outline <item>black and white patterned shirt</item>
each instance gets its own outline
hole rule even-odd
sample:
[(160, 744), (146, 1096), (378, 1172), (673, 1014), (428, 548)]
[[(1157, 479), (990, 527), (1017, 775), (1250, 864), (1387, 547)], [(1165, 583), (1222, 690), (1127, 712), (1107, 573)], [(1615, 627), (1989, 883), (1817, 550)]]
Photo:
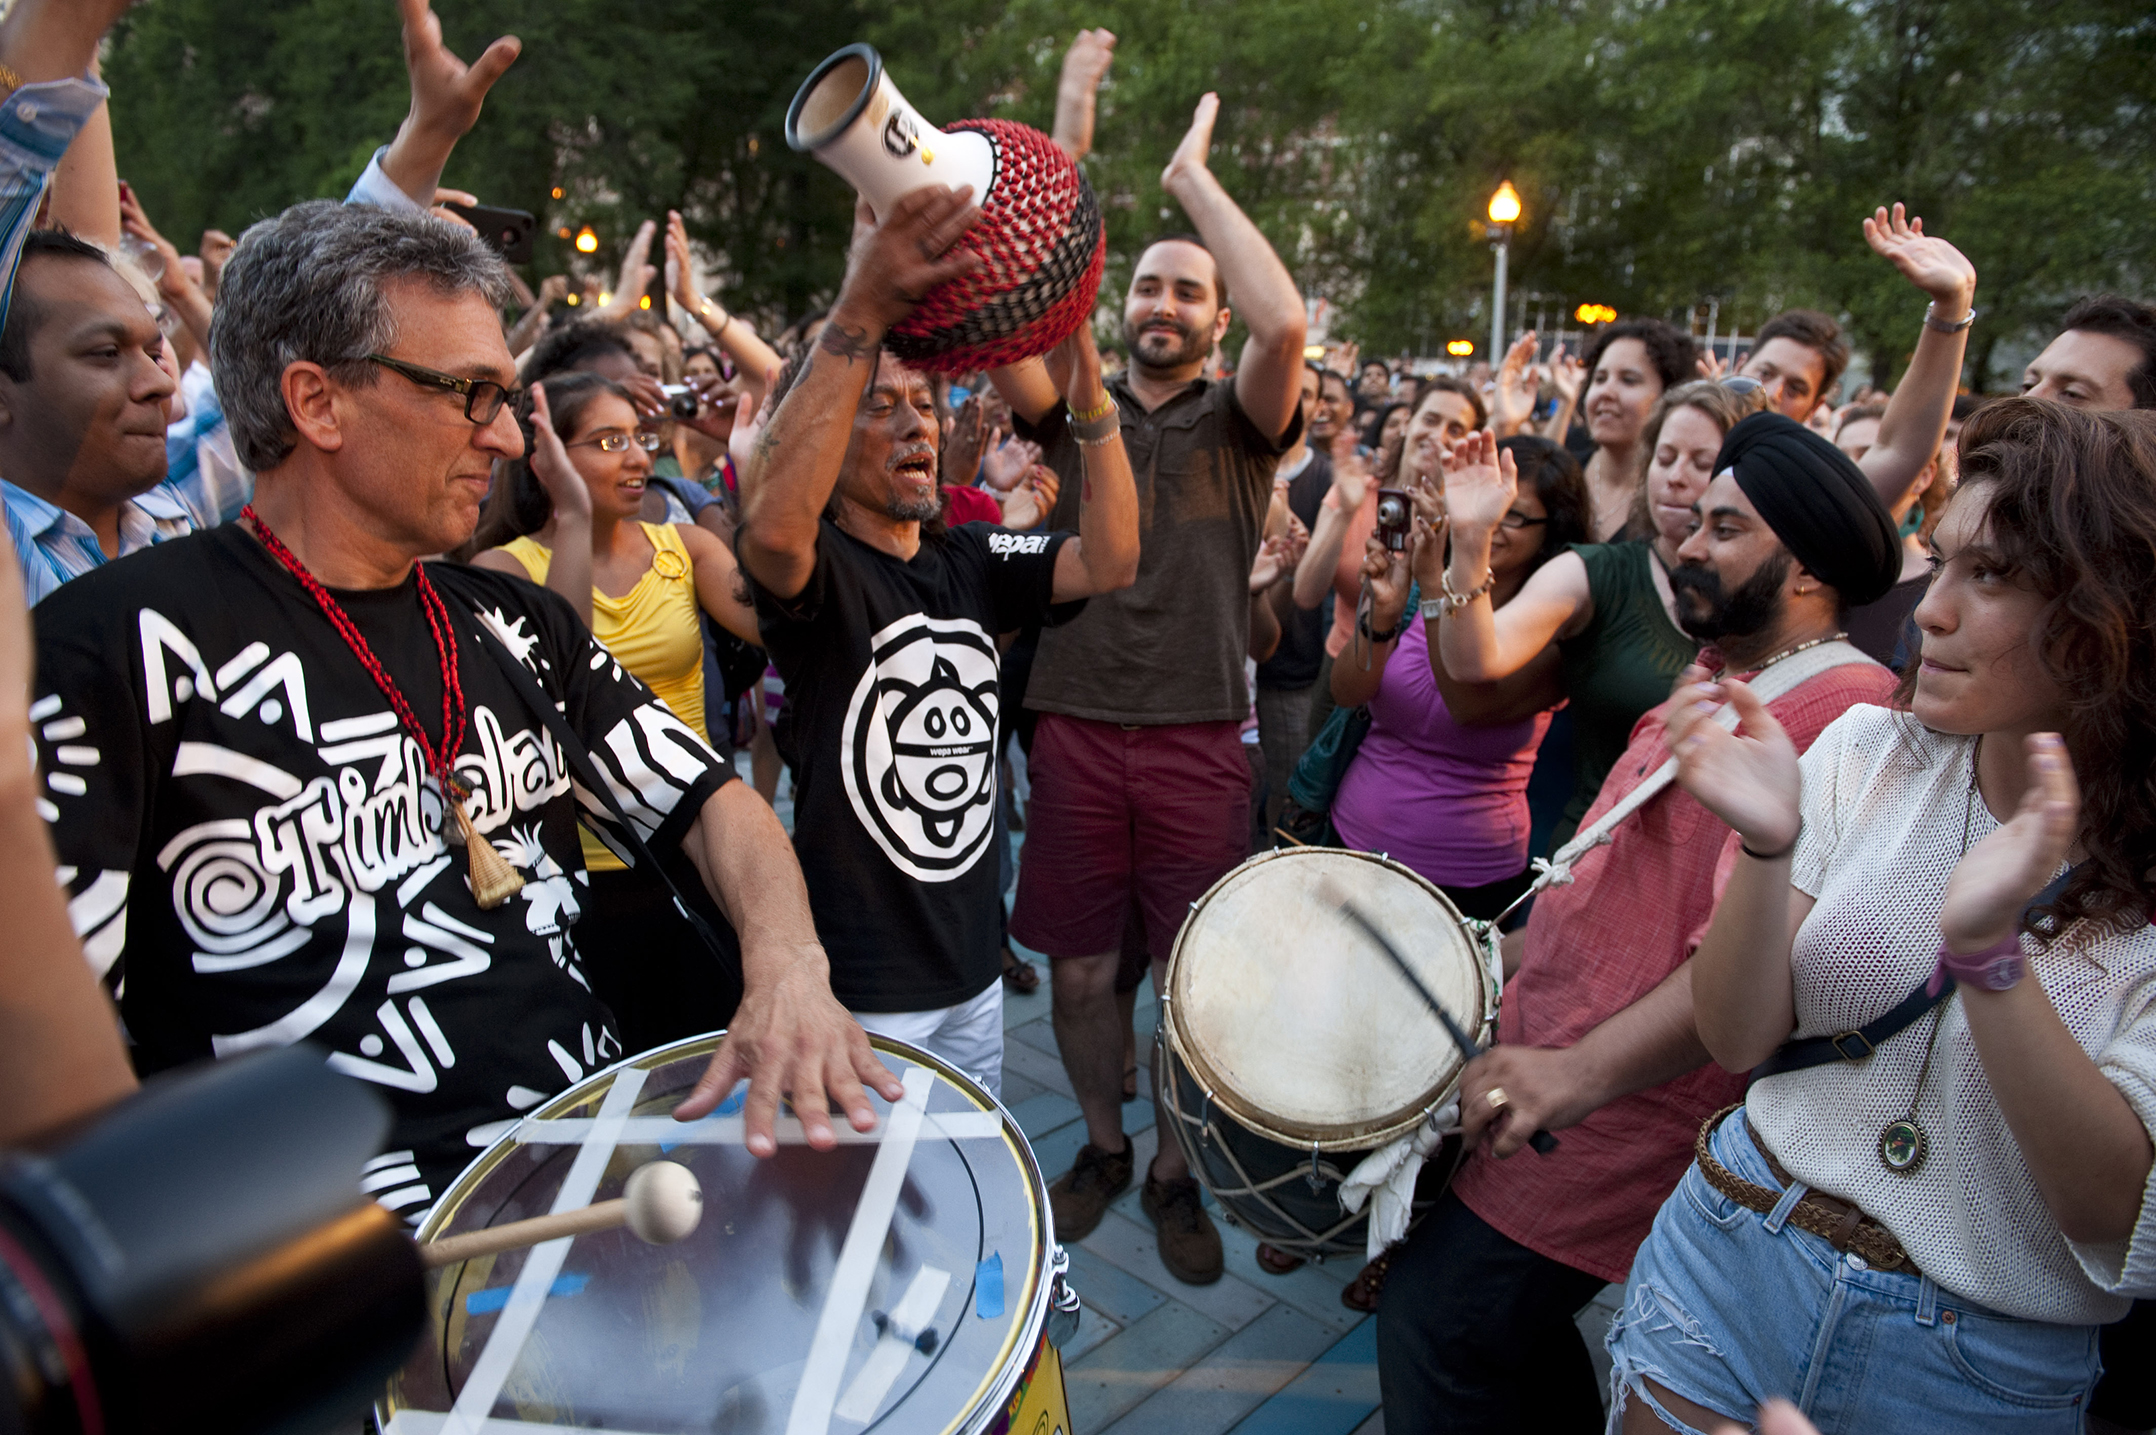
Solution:
[[(582, 738), (645, 841), (672, 845), (731, 771), (594, 640), (561, 598), (516, 578), (442, 563), (426, 567), (456, 627), (469, 730), (455, 763), (475, 826), (526, 878), (523, 891), (492, 912), (478, 908), (423, 755), (362, 665), (296, 581), (244, 529), (229, 527), (161, 545), (70, 582), (37, 607), (37, 697), (31, 710), (49, 822), (77, 933), (119, 1003), (141, 1072), (305, 1040), (328, 1049), (331, 1067), (378, 1086), (397, 1110), (392, 1151), (370, 1169), (367, 1185), (386, 1206), (416, 1217), (470, 1158), (523, 1111), (623, 1054), (606, 1008), (592, 995), (572, 936), (584, 881), (577, 829), (580, 816), (618, 848), (610, 816), (573, 781), (558, 747), (478, 630), (484, 623), (533, 674)], [(410, 579), (396, 589), (336, 594), (435, 741), (443, 690), (435, 644)]]

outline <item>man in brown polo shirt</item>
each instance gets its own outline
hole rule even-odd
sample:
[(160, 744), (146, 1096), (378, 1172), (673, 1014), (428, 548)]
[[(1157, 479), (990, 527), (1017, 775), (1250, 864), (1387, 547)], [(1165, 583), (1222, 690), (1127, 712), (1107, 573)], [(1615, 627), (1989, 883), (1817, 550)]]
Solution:
[[(1139, 257), (1124, 307), (1128, 370), (1108, 381), (1138, 485), (1142, 555), (1135, 585), (1092, 601), (1080, 619), (1043, 634), (1025, 705), (1040, 714), (1030, 761), (1032, 796), (1011, 935), (1054, 959), (1053, 1016), (1059, 1047), (1088, 1128), (1089, 1144), (1050, 1190), (1059, 1240), (1082, 1238), (1133, 1176), (1132, 1148), (1121, 1129), (1122, 1034), (1114, 984), (1126, 911), (1141, 909), (1157, 982), (1188, 905), (1247, 854), (1250, 773), (1237, 733), (1250, 704), (1243, 671), (1250, 621), (1249, 583), (1279, 457), (1297, 438), (1305, 314), (1295, 283), (1265, 239), (1205, 166), (1219, 99), (1208, 93), (1162, 178), (1198, 233), (1155, 242)], [(1144, 1207), (1157, 1225), (1162, 1260), (1181, 1280), (1204, 1284), (1221, 1273), (1221, 1246), (1177, 1146), (1164, 1139), (1146, 1181)], [(1023, 435), (1040, 444), (1063, 489), (1053, 526), (1068, 526), (1084, 493), (1078, 448), (1046, 370), (1032, 363), (995, 374)], [(1230, 320), (1229, 291), (1250, 334), (1233, 380), (1209, 382), (1199, 375)]]

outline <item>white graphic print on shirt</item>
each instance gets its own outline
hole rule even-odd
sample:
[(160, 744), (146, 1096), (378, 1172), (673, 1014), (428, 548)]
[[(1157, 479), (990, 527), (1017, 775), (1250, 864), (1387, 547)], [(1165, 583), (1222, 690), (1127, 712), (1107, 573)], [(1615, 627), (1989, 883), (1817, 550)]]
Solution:
[(856, 815), (893, 864), (917, 880), (943, 883), (964, 874), (980, 858), (993, 834), (996, 781), (994, 748), (999, 710), (999, 667), (994, 641), (971, 619), (935, 619), (914, 612), (873, 634), (871, 659), (852, 695), (842, 731), (843, 776)]
[[(691, 792), (708, 792), (726, 777), (709, 750), (581, 631), (545, 606), (486, 603), (468, 571), (436, 573), (458, 623), (469, 729), (455, 765), (475, 826), (527, 879), (507, 908), (483, 913), (469, 892), (464, 855), (444, 839), (442, 800), (420, 749), (340, 642), (312, 613), (276, 612), (289, 649), (278, 653), (229, 608), (163, 603), (74, 603), (71, 584), (40, 609), (40, 696), (32, 711), (61, 877), (88, 959), (113, 988), (147, 1067), (313, 1040), (329, 1048), (332, 1067), (383, 1088), (398, 1108), (397, 1145), (413, 1147), (425, 1180), (399, 1182), (377, 1198), (414, 1216), (457, 1165), (547, 1095), (623, 1054), (580, 965), (571, 930), (579, 914), (576, 806), (602, 813), (472, 627), (475, 618), (496, 634), (587, 734), (597, 768), (643, 838), (653, 837)], [(151, 567), (180, 567), (216, 535), (168, 544)], [(101, 586), (122, 588), (147, 569), (116, 564)], [(609, 815), (592, 823), (618, 845)], [(389, 659), (396, 633), (373, 639)]]

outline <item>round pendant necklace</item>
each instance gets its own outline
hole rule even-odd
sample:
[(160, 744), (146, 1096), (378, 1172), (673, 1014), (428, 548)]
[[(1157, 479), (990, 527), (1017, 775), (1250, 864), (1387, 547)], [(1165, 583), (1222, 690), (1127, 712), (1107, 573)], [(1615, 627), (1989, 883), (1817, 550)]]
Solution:
[[(1906, 1115), (1888, 1124), (1881, 1132), (1878, 1141), (1878, 1152), (1883, 1165), (1898, 1176), (1912, 1174), (1922, 1166), (1928, 1154), (1928, 1137), (1917, 1117), (1917, 1111), (1927, 1080), (1949, 995), (1935, 1006), (1924, 1056)], [(1981, 745), (1980, 736), (1973, 746), (1960, 847), (1964, 858), (1968, 849), (1977, 784), (1977, 763)]]

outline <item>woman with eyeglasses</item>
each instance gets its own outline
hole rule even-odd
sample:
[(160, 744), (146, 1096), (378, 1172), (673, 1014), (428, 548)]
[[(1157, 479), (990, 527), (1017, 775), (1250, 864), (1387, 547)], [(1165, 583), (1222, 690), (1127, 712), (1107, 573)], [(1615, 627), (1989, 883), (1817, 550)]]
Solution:
[[(628, 390), (599, 374), (571, 371), (531, 387), (525, 460), (501, 467), (480, 524), (475, 564), (529, 579), (567, 598), (605, 648), (707, 742), (702, 612), (749, 643), (762, 644), (753, 611), (741, 593), (734, 556), (717, 537), (693, 524), (649, 523), (638, 518), (660, 438), (643, 427)], [(581, 837), (590, 890), (576, 937), (597, 993), (613, 1008), (629, 1050), (640, 1050), (724, 1024), (739, 978), (720, 975), (695, 943), (683, 943), (670, 896), (658, 874), (631, 870), (586, 828)], [(692, 900), (702, 895), (700, 882), (675, 883)], [(683, 954), (683, 961), (650, 960), (654, 952)]]
[[(1554, 707), (1564, 700), (1554, 660), (1543, 662), (1481, 692), (1468, 694), (1427, 659), (1432, 624), (1407, 607), (1412, 584), (1428, 596), (1442, 591), (1446, 534), (1434, 483), (1424, 478), (1422, 504), (1406, 551), (1391, 551), (1376, 533), (1367, 542), (1362, 570), (1371, 588), (1372, 609), (1331, 671), (1332, 698), (1342, 706), (1368, 705), (1372, 722), (1335, 795), (1330, 816), (1345, 846), (1385, 853), (1440, 886), (1469, 917), (1492, 919), (1526, 887), (1529, 877), (1527, 781)], [(1494, 601), (1501, 611), (1545, 563), (1586, 537), (1590, 501), (1580, 465), (1558, 445), (1538, 437), (1519, 435), (1498, 444), (1520, 469), (1520, 489), (1490, 541)]]

